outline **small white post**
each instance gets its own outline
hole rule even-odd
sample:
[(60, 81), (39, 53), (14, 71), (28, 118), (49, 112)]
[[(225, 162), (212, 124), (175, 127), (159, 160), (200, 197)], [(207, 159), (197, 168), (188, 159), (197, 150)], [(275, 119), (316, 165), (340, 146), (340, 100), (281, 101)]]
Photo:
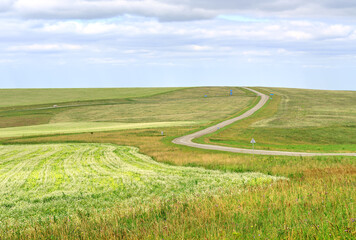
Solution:
[(254, 138), (253, 137), (250, 143), (252, 144), (253, 148), (253, 156), (254, 154), (254, 145), (256, 142)]

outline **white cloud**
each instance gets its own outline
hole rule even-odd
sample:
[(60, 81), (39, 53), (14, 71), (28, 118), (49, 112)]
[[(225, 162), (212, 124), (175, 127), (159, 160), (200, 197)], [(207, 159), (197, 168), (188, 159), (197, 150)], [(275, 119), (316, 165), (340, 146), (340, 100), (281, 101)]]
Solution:
[(47, 32), (60, 33), (68, 33), (73, 32), (71, 33), (86, 34), (98, 34), (109, 33), (114, 31), (117, 29), (117, 25), (113, 24), (108, 24), (100, 22), (91, 23), (87, 23), (85, 24), (77, 22), (72, 21), (70, 22), (62, 22), (51, 24), (46, 24), (43, 29), (43, 30)]
[(0, 59), (0, 64), (12, 63), (16, 61), (12, 59)]
[(210, 46), (198, 45), (191, 45), (187, 47), (188, 50), (199, 51), (203, 51), (212, 50), (214, 49)]
[(70, 44), (32, 44), (30, 45), (25, 45), (15, 46), (11, 46), (6, 49), (7, 51), (24, 52), (22, 51), (29, 52), (39, 52), (58, 51), (74, 51), (82, 49), (82, 46)]
[(251, 50), (253, 51), (246, 51), (242, 52), (243, 55), (248, 56), (270, 56), (272, 55), (270, 51), (255, 51)]
[(335, 68), (335, 66), (325, 65), (317, 64), (313, 64), (315, 65), (305, 65), (301, 66), (304, 68), (315, 69), (330, 69)]
[(130, 14), (148, 17), (156, 17), (163, 20), (186, 20), (211, 18), (215, 16), (214, 12), (210, 10), (190, 8), (189, 6), (178, 4), (166, 3), (165, 1), (153, 0), (94, 0), (90, 1), (82, 0), (34, 0), (30, 1), (26, 0), (18, 0), (14, 6), (15, 10), (20, 16), (24, 16), (30, 18), (59, 19), (85, 19), (108, 18), (126, 14)]
[(354, 0), (345, 0), (341, 1), (329, 0), (291, 0), (287, 1), (275, 0), (252, 0), (248, 1), (244, 0), (141, 0), (30, 0), (2, 0), (0, 4), (0, 12), (3, 11), (11, 12), (13, 16), (40, 19), (96, 19), (109, 18), (122, 15), (129, 14), (147, 17), (154, 17), (165, 21), (178, 20), (187, 21), (201, 19), (211, 19), (217, 16), (225, 14), (239, 14), (260, 16), (299, 17), (313, 17), (348, 16), (353, 17), (356, 13), (356, 5)]
[(12, 6), (14, 1), (12, 0), (1, 0), (0, 3), (0, 13), (3, 12), (8, 11), (10, 10)]
[(137, 61), (134, 59), (127, 59), (109, 58), (88, 58), (87, 61), (88, 63), (93, 64), (102, 64), (107, 65), (105, 64), (114, 65), (128, 65), (133, 63)]

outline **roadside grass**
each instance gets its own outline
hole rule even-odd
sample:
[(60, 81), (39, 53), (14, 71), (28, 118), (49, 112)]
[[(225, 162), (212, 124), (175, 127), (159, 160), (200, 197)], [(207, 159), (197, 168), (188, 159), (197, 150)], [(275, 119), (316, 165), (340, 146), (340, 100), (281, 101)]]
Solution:
[(61, 89), (0, 89), (0, 107), (6, 107), (23, 106), (45, 104), (57, 104), (65, 102), (84, 101), (92, 100), (119, 99), (130, 98), (145, 97), (170, 92), (185, 88), (75, 88)]
[(289, 89), (256, 88), (256, 89), (267, 94), (274, 93), (273, 99), (269, 100), (268, 104), (254, 115), (247, 119), (237, 122), (230, 126), (219, 131), (196, 140), (196, 142), (236, 147), (251, 148), (250, 140), (253, 138), (258, 142), (254, 145), (256, 149), (310, 152), (356, 152), (356, 109), (352, 106), (356, 106), (356, 92)]
[(229, 193), (203, 196), (199, 194), (196, 198), (164, 201), (154, 200), (148, 211), (143, 204), (124, 212), (122, 206), (108, 208), (107, 212), (93, 213), (89, 215), (83, 214), (64, 219), (50, 219), (36, 224), (25, 232), (18, 228), (8, 230), (5, 235), (14, 238), (45, 239), (50, 236), (54, 238), (83, 239), (99, 238), (104, 239), (121, 238), (130, 239), (265, 239), (353, 239), (356, 233), (355, 214), (355, 196), (356, 168), (355, 157), (295, 157), (273, 156), (256, 156), (210, 151), (174, 145), (170, 143), (171, 139), (194, 129), (186, 127), (164, 129), (166, 136), (160, 136), (160, 132), (152, 129), (131, 130), (102, 133), (39, 137), (26, 139), (8, 140), (2, 143), (12, 144), (16, 143), (79, 142), (105, 142), (139, 147), (142, 153), (152, 156), (156, 161), (176, 165), (201, 167), (229, 172), (261, 172), (266, 174), (289, 177), (290, 181), (284, 181), (268, 187), (249, 187), (242, 193)]

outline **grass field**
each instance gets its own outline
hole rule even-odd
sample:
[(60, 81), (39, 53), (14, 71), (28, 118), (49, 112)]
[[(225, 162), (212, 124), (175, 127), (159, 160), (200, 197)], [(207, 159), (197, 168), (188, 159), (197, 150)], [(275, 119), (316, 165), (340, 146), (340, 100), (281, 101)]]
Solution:
[[(0, 155), (0, 159), (16, 158), (21, 159), (12, 171), (27, 171), (28, 174), (6, 174), (0, 176), (12, 185), (11, 179), (31, 179), (31, 173), (36, 171), (49, 182), (41, 188), (34, 188), (32, 192), (41, 191), (58, 198), (27, 194), (12, 205), (10, 199), (2, 198), (1, 214), (11, 214), (12, 218), (7, 216), (0, 219), (3, 224), (6, 219), (10, 223), (1, 225), (0, 239), (186, 239), (354, 239), (356, 235), (356, 211), (355, 207), (356, 157), (309, 157), (255, 156), (197, 149), (171, 144), (174, 138), (197, 130), (206, 125), (228, 118), (231, 112), (226, 111), (224, 116), (215, 116), (210, 102), (205, 106), (208, 122), (198, 125), (163, 127), (164, 137), (155, 129), (131, 129), (109, 132), (86, 133), (6, 139), (0, 139), (1, 147), (5, 154)], [(267, 106), (251, 117), (231, 127), (247, 137), (242, 142), (249, 141), (252, 133), (269, 131), (274, 133), (282, 148), (297, 147), (294, 137), (304, 139), (299, 149), (314, 150), (323, 146), (319, 144), (311, 146), (310, 133), (301, 129), (308, 128), (312, 131), (326, 129), (318, 138), (323, 141), (326, 133), (333, 138), (337, 129), (331, 126), (351, 126), (349, 120), (353, 115), (353, 107), (346, 107), (338, 122), (328, 118), (320, 120), (317, 106), (323, 107), (321, 102), (314, 102), (313, 94), (293, 89), (274, 89), (276, 94)], [(157, 170), (153, 175), (163, 179), (151, 179), (147, 189), (133, 192), (126, 204), (105, 182), (129, 176), (116, 172), (112, 166), (101, 160), (113, 155), (114, 166), (122, 163), (122, 151), (131, 156), (137, 156), (142, 160), (132, 160), (124, 162), (149, 178), (152, 173), (141, 166), (163, 165), (164, 171)], [(66, 156), (75, 156), (85, 150), (81, 148), (87, 148), (98, 154), (88, 158), (83, 154), (78, 164), (66, 165), (77, 177), (81, 176), (97, 194), (91, 195), (90, 189), (80, 187), (84, 197), (77, 201), (70, 197), (79, 195), (78, 190), (71, 193), (65, 189), (75, 183), (63, 180), (58, 192), (54, 190), (56, 176), (43, 174), (51, 171), (63, 173), (64, 163), (73, 159)], [(219, 187), (228, 175), (238, 178), (247, 173), (254, 174), (260, 172), (267, 180), (275, 176), (289, 179), (269, 184), (248, 184), (241, 188), (238, 183), (235, 189), (229, 176), (223, 191)], [(310, 96), (310, 109), (306, 108), (302, 111), (311, 111), (310, 115), (315, 114), (317, 125), (301, 125), (297, 128), (293, 122), (303, 122), (295, 111), (299, 103), (289, 104), (300, 101), (291, 96), (297, 93), (299, 99), (305, 94)], [(334, 140), (326, 139), (325, 150), (350, 151), (354, 145), (352, 127), (347, 127), (339, 132), (350, 138), (338, 146)], [(33, 209), (54, 205), (49, 211), (38, 211), (32, 215), (19, 213), (23, 202), (32, 199)], [(58, 149), (57, 161), (46, 162), (44, 167), (36, 167), (36, 160), (53, 152), (54, 146)], [(353, 97), (352, 92), (336, 92), (341, 100), (326, 104), (330, 107), (343, 108), (342, 102)], [(294, 115), (289, 125), (281, 126), (265, 119)], [(253, 95), (240, 92), (240, 97), (248, 99), (240, 104), (250, 104), (256, 99)], [(172, 93), (172, 105), (191, 91), (175, 92), (179, 98)], [(140, 191), (148, 199), (155, 195), (150, 201), (143, 201), (140, 195), (136, 200), (144, 203), (130, 205)], [(150, 183), (154, 186), (166, 186), (173, 194), (152, 190)], [(55, 109), (49, 120), (59, 113), (64, 120), (65, 112), (75, 108), (62, 110)], [(217, 191), (207, 191), (199, 182), (203, 179)], [(142, 107), (142, 119), (149, 119), (152, 115)], [(16, 194), (22, 195), (25, 184), (18, 184)], [(165, 94), (145, 98), (148, 104), (151, 99), (166, 98)], [(14, 222), (21, 217), (25, 219), (25, 226)], [(289, 100), (283, 100), (282, 91), (288, 91)], [(208, 100), (217, 88), (209, 88), (202, 91), (210, 90)], [(234, 114), (248, 107), (238, 105)], [(227, 134), (231, 128), (221, 129), (220, 134)], [(89, 206), (75, 210), (75, 204), (84, 204), (79, 206)], [(141, 154), (131, 147), (118, 147), (123, 145), (137, 147)], [(67, 204), (68, 208), (59, 206), (60, 200)], [(191, 181), (190, 187), (179, 184)], [(32, 152), (31, 156), (24, 158), (20, 156)], [(89, 169), (105, 169), (95, 173)], [(212, 141), (216, 136), (209, 136), (207, 141)], [(216, 96), (216, 98), (230, 99), (225, 96)], [(170, 167), (174, 176), (167, 174)], [(259, 145), (262, 138), (255, 137)], [(176, 185), (169, 184), (171, 177)], [(167, 109), (174, 116), (174, 109)], [(189, 176), (180, 175), (182, 170)], [(81, 122), (80, 118), (75, 116), (76, 121)], [(97, 178), (100, 184), (93, 184)], [(0, 164), (0, 174), (4, 168)], [(25, 167), (31, 160), (33, 164)], [(334, 114), (330, 108), (329, 115)], [(30, 147), (29, 152), (23, 149)], [(215, 177), (222, 181), (216, 182)], [(198, 119), (203, 120), (203, 114)], [(36, 181), (40, 187), (41, 181)], [(135, 119), (129, 118), (134, 123)]]
[[(11, 140), (8, 144), (20, 143), (77, 142), (105, 142), (139, 147), (140, 151), (152, 157), (159, 162), (188, 167), (198, 167), (232, 173), (259, 172), (272, 175), (288, 177), (289, 181), (283, 181), (273, 186), (261, 187), (246, 187), (243, 193), (234, 192), (205, 197), (200, 195), (193, 198), (179, 201), (155, 201), (155, 206), (149, 208), (149, 211), (143, 211), (139, 205), (124, 213), (119, 205), (108, 209), (106, 213), (77, 216), (68, 220), (50, 220), (42, 222), (26, 232), (16, 228), (10, 233), (19, 238), (47, 239), (51, 235), (55, 238), (84, 239), (96, 238), (109, 239), (115, 238), (138, 239), (264, 239), (353, 239), (356, 233), (355, 214), (355, 201), (356, 163), (353, 157), (314, 157), (254, 156), (202, 150), (173, 145), (169, 142), (174, 138), (192, 129), (184, 127), (165, 128), (166, 138), (146, 129), (90, 134), (67, 135)], [(105, 225), (105, 231), (100, 231)]]
[[(228, 117), (245, 108), (253, 102), (255, 98), (253, 94), (247, 93), (239, 88), (215, 87), (206, 87), (202, 88), (192, 88), (182, 89), (165, 93), (157, 94), (153, 96), (126, 99), (106, 100), (94, 100), (89, 102), (65, 103), (65, 107), (51, 108), (49, 109), (42, 106), (33, 106), (19, 107), (14, 109), (0, 108), (0, 128), (37, 125), (41, 124), (75, 122), (109, 122), (132, 123), (192, 121), (213, 121), (221, 118)], [(234, 90), (234, 96), (228, 96), (230, 89)], [(139, 96), (140, 91), (135, 95)]]
[(318, 152), (356, 152), (356, 92), (289, 89), (259, 88), (258, 90), (267, 93), (274, 93), (273, 99), (269, 101), (268, 105), (252, 117), (236, 123), (232, 126), (222, 130), (203, 139), (197, 140), (200, 142), (210, 142), (214, 144), (247, 148), (251, 148), (250, 140), (253, 138), (258, 142), (254, 145), (256, 149)]
[[(130, 123), (104, 122), (69, 122), (38, 125), (6, 128), (0, 128), (0, 138), (23, 137), (43, 135), (51, 135), (62, 134), (75, 133), (94, 132), (113, 131), (129, 129), (156, 128), (163, 128), (175, 126), (194, 125), (199, 124), (199, 122), (186, 121), (182, 121), (178, 122), (164, 122)], [(158, 132), (162, 131), (156, 130)]]
[[(216, 88), (212, 87), (206, 88), (190, 88), (181, 90), (166, 94), (162, 94), (150, 97), (137, 99), (133, 101), (121, 104), (113, 105), (91, 106), (65, 110), (55, 115), (50, 121), (51, 123), (58, 122), (99, 121), (136, 122), (140, 122), (178, 121), (193, 121), (202, 120), (206, 121), (215, 120), (229, 116), (239, 111), (250, 104), (254, 100), (255, 96), (244, 92), (238, 88), (230, 88), (224, 87)], [(234, 90), (234, 96), (229, 96), (230, 89)]]
[(79, 88), (77, 89), (0, 89), (0, 107), (7, 107), (22, 106), (46, 104), (55, 104), (69, 102), (83, 101), (94, 100), (117, 99), (145, 97), (170, 92), (180, 88), (89, 88), (87, 89)]
[(205, 194), (210, 195), (241, 191), (245, 186), (256, 186), (269, 183), (281, 179), (259, 173), (228, 173), (200, 168), (180, 167), (159, 163), (144, 155), (138, 153), (136, 148), (97, 144), (54, 144), (50, 145), (10, 145), (0, 147), (0, 219), (2, 219), (2, 226), (12, 227), (18, 225), (30, 226), (34, 221), (51, 219), (61, 219), (78, 214), (90, 215), (94, 212), (102, 212), (106, 209), (118, 205), (128, 208), (138, 204), (147, 205), (153, 199), (159, 200), (166, 199), (189, 199), (197, 195)]

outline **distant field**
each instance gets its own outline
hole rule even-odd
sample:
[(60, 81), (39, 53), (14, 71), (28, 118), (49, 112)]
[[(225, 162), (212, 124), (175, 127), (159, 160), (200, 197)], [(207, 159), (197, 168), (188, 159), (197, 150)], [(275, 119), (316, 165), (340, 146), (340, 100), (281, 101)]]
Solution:
[(332, 91), (320, 90), (298, 89), (276, 88), (260, 88), (268, 93), (273, 93), (280, 98), (278, 109), (275, 115), (256, 122), (251, 127), (266, 127), (289, 128), (312, 127), (321, 127), (337, 125), (351, 125), (356, 126), (356, 91)]
[(31, 126), (15, 127), (7, 128), (0, 128), (0, 138), (17, 137), (35, 136), (46, 135), (61, 134), (76, 133), (95, 132), (112, 131), (132, 129), (155, 128), (162, 128), (167, 127), (180, 126), (195, 125), (202, 122), (184, 121), (177, 122), (159, 122), (137, 123), (128, 123), (106, 122), (71, 122), (59, 123), (47, 124)]
[(26, 106), (30, 105), (49, 104), (56, 104), (64, 102), (86, 101), (91, 100), (118, 99), (144, 97), (164, 93), (176, 90), (181, 88), (86, 88), (80, 88), (76, 89), (0, 89), (0, 107)]
[[(209, 121), (224, 118), (234, 114), (250, 104), (250, 102), (254, 99), (254, 95), (248, 94), (238, 88), (216, 87), (206, 88), (192, 88), (184, 89), (170, 93), (149, 97), (137, 99), (126, 103), (113, 105), (91, 106), (76, 108), (72, 108), (62, 111), (51, 118), (50, 123), (61, 122), (100, 121), (134, 122), (171, 121), (195, 121), (200, 120)], [(229, 90), (234, 88), (234, 96), (229, 96)]]
[(295, 89), (269, 88), (260, 88), (259, 90), (267, 94), (274, 93), (273, 99), (261, 110), (253, 116), (206, 138), (206, 141), (215, 144), (251, 148), (250, 140), (253, 138), (257, 141), (256, 148), (263, 149), (320, 152), (356, 152), (356, 91), (330, 91)]
[(149, 157), (138, 153), (136, 148), (104, 144), (49, 144), (45, 145), (16, 145), (0, 146), (0, 238), (4, 232), (7, 226), (26, 226), (30, 228), (42, 221), (53, 219), (59, 220), (65, 217), (73, 220), (78, 216), (88, 216), (118, 205), (122, 206), (122, 210), (134, 207), (138, 204), (145, 207), (154, 199), (159, 200), (175, 198), (182, 198), (186, 199), (201, 194), (209, 195), (234, 191), (238, 191), (245, 186), (255, 186), (283, 179), (259, 173), (227, 173), (199, 168), (171, 166), (154, 161)]
[[(81, 102), (77, 104), (74, 103), (59, 105), (68, 107), (48, 108), (40, 107), (36, 105), (27, 106), (26, 109), (18, 108), (13, 110), (4, 108), (0, 110), (0, 128), (35, 125), (53, 123), (80, 122), (107, 122), (130, 123), (164, 122), (191, 121), (212, 121), (229, 117), (248, 107), (256, 97), (251, 93), (241, 90), (241, 88), (215, 87), (202, 87), (198, 88), (182, 88), (178, 90), (163, 93), (144, 97), (134, 97), (129, 99), (107, 100), (93, 100), (89, 102)], [(140, 88), (137, 93), (131, 92), (133, 95), (140, 96)], [(231, 88), (233, 91), (233, 96), (228, 96)], [(47, 97), (50, 98), (50, 90)], [(84, 94), (77, 97), (85, 97)]]

